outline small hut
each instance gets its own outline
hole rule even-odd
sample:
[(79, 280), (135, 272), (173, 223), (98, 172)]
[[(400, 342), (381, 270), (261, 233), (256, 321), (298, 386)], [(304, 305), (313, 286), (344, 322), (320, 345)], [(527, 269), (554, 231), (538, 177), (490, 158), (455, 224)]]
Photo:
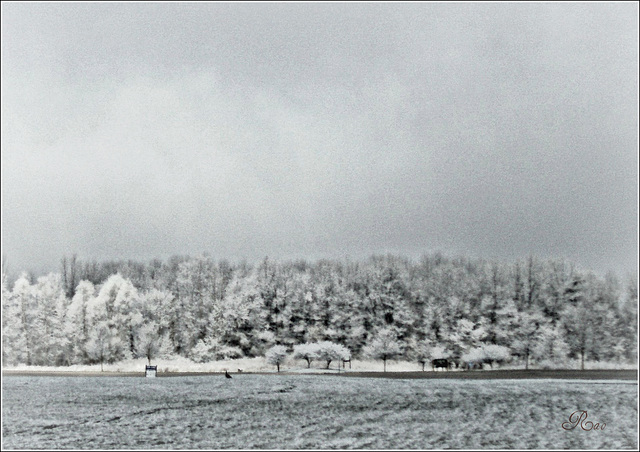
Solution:
[(157, 364), (156, 366), (146, 365), (145, 368), (145, 377), (156, 377), (157, 375)]

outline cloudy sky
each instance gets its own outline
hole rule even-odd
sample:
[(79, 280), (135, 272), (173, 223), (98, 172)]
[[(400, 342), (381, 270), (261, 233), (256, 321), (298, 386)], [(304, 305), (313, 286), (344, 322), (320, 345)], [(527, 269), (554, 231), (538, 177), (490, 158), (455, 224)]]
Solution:
[(637, 270), (638, 230), (638, 3), (319, 3), (201, 3), (2, 3), (2, 250), (10, 269), (58, 270), (60, 257), (76, 252), (81, 259), (147, 259), (208, 252), (215, 258), (256, 261), (266, 256), (278, 259), (358, 258), (388, 252), (414, 257), (432, 251), (511, 262), (529, 256), (562, 257), (600, 273), (612, 270), (621, 276)]

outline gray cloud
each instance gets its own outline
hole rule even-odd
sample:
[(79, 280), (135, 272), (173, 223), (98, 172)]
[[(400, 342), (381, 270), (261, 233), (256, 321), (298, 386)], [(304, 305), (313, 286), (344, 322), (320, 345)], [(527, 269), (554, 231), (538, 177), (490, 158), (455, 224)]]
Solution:
[(3, 45), (2, 147), (3, 249), (11, 265), (20, 268), (56, 268), (61, 255), (76, 252), (83, 258), (148, 258), (207, 251), (215, 256), (232, 258), (365, 256), (375, 252), (400, 252), (414, 256), (434, 250), (507, 260), (529, 256), (564, 256), (597, 271), (637, 271), (637, 4), (112, 4), (5, 3), (2, 7)]

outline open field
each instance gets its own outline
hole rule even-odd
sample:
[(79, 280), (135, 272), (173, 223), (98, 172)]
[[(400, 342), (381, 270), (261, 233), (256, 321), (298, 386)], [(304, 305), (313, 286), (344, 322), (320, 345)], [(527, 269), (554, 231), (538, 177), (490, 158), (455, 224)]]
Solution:
[[(386, 448), (428, 449), (433, 448), (513, 448), (562, 449), (637, 448), (638, 389), (635, 381), (534, 379), (504, 380), (355, 378), (341, 378), (329, 375), (280, 375), (236, 374), (232, 380), (208, 375), (168, 378), (115, 378), (99, 379), (94, 377), (10, 376), (3, 378), (3, 449), (37, 448), (124, 449), (165, 449), (180, 448), (207, 449), (358, 448), (363, 449)], [(590, 421), (607, 424), (604, 431), (564, 430), (561, 426), (575, 410), (586, 410)]]

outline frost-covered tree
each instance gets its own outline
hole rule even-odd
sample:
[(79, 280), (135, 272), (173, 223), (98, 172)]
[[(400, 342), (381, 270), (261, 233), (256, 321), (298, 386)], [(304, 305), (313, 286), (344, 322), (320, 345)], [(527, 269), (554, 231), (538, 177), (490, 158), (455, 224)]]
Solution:
[(280, 367), (285, 361), (288, 355), (286, 347), (279, 345), (275, 345), (266, 351), (265, 357), (268, 363), (276, 366), (279, 373)]
[(520, 319), (521, 315), (517, 309), (515, 301), (510, 299), (504, 299), (500, 307), (496, 312), (497, 320), (497, 326), (495, 332), (495, 337), (496, 343), (500, 345), (511, 346), (517, 339), (518, 333), (520, 326)]
[(592, 338), (593, 326), (589, 311), (586, 305), (582, 303), (576, 306), (569, 306), (565, 311), (562, 323), (566, 333), (565, 337), (570, 348), (570, 353), (575, 356), (579, 356), (582, 370), (584, 370), (584, 363), (589, 344)]
[(91, 350), (90, 354), (94, 363), (99, 357), (102, 362), (112, 362), (131, 358), (135, 350), (135, 339), (136, 331), (135, 327), (141, 323), (141, 316), (134, 308), (134, 298), (137, 298), (137, 291), (129, 282), (117, 274), (110, 277), (102, 286), (97, 296), (92, 299), (87, 307), (87, 313), (91, 327), (90, 334)]
[(430, 351), (430, 358), (433, 359), (447, 359), (451, 358), (452, 354), (452, 352), (444, 347), (442, 346), (433, 346)]
[(535, 348), (539, 340), (538, 332), (541, 326), (545, 324), (545, 320), (540, 313), (531, 314), (528, 312), (519, 312), (516, 318), (516, 322), (518, 327), (514, 335), (514, 339), (511, 347), (517, 355), (524, 359), (525, 363), (525, 369), (528, 369), (529, 365), (529, 359), (533, 349)]
[(293, 359), (304, 359), (307, 363), (309, 369), (313, 360), (319, 357), (318, 353), (319, 349), (317, 343), (306, 343), (302, 344), (294, 345), (293, 352)]
[(386, 373), (386, 363), (388, 359), (392, 359), (402, 354), (402, 344), (398, 341), (396, 333), (390, 329), (383, 329), (376, 334), (373, 339), (363, 350), (363, 354), (373, 359), (381, 359), (383, 362), (383, 368)]
[(16, 353), (18, 362), (23, 362), (28, 365), (34, 365), (34, 349), (38, 341), (37, 332), (39, 318), (37, 300), (34, 287), (30, 283), (27, 274), (24, 273), (15, 281), (12, 293), (12, 297), (17, 307), (19, 318), (16, 322), (16, 341), (20, 343), (23, 347), (22, 353)]
[(465, 368), (475, 368), (478, 364), (481, 368), (485, 358), (485, 354), (482, 348), (476, 347), (468, 350), (459, 357)]
[(169, 346), (167, 337), (161, 334), (158, 324), (153, 320), (148, 320), (138, 331), (136, 341), (136, 355), (147, 359), (149, 364), (151, 364), (151, 360), (168, 354)]
[(596, 278), (592, 275), (579, 275), (574, 276), (573, 282), (568, 289), (568, 305), (564, 310), (561, 322), (565, 333), (565, 339), (570, 348), (570, 358), (580, 357), (581, 369), (584, 369), (585, 356), (590, 355), (590, 359), (597, 358), (601, 351), (601, 337), (596, 337), (604, 319), (598, 285)]
[(544, 316), (550, 320), (551, 327), (555, 328), (559, 323), (568, 300), (569, 291), (567, 290), (571, 284), (573, 270), (572, 267), (562, 260), (550, 261), (545, 270), (543, 289), (541, 293), (541, 309)]
[(7, 289), (5, 279), (3, 276), (2, 287), (2, 362), (3, 366), (20, 364), (22, 362), (26, 362), (24, 358), (26, 349), (26, 340), (25, 329), (22, 324), (21, 307), (19, 299)]
[(447, 348), (451, 350), (454, 357), (460, 356), (466, 351), (472, 349), (479, 348), (486, 336), (486, 331), (484, 327), (481, 323), (477, 324), (467, 319), (464, 318), (457, 321), (453, 330), (448, 334), (448, 338), (443, 342), (446, 344)]
[(73, 254), (68, 260), (64, 255), (61, 261), (62, 279), (63, 288), (68, 299), (72, 299), (74, 297), (76, 288), (79, 264), (77, 259), (77, 255)]
[(137, 290), (130, 280), (122, 278), (117, 278), (113, 281), (114, 278), (110, 278), (105, 285), (114, 284), (117, 288), (117, 294), (113, 304), (114, 310), (113, 321), (121, 341), (125, 348), (123, 358), (129, 358), (135, 354), (135, 342), (138, 330), (143, 323), (143, 319), (140, 310), (140, 298)]
[(270, 261), (267, 256), (258, 267), (256, 271), (256, 282), (259, 295), (262, 302), (262, 308), (267, 329), (277, 336), (280, 328), (282, 319), (280, 315), (286, 301), (283, 297), (283, 290), (280, 266), (276, 262)]
[(168, 357), (175, 352), (172, 339), (173, 327), (172, 307), (174, 300), (174, 296), (169, 291), (156, 288), (152, 288), (144, 292), (139, 292), (139, 313), (142, 319), (142, 323), (137, 327), (136, 354), (146, 356), (141, 350), (142, 346), (139, 341), (145, 342), (152, 347), (151, 352), (154, 357)]
[(65, 333), (71, 340), (73, 351), (73, 358), (74, 362), (86, 362), (88, 358), (86, 346), (89, 339), (89, 332), (91, 327), (88, 312), (88, 307), (95, 294), (95, 287), (91, 282), (82, 280), (75, 289), (75, 293), (68, 307), (65, 325)]
[(216, 352), (220, 349), (221, 345), (217, 339), (211, 338), (206, 338), (200, 340), (192, 349), (190, 354), (190, 358), (195, 362), (200, 363), (209, 362), (215, 360)]
[(33, 291), (36, 302), (36, 327), (33, 332), (36, 338), (33, 350), (34, 363), (40, 365), (69, 365), (72, 357), (71, 339), (65, 335), (64, 328), (67, 303), (61, 278), (59, 274), (51, 273), (38, 279)]
[(169, 329), (170, 315), (170, 309), (171, 303), (174, 297), (169, 291), (155, 288), (152, 288), (146, 291), (138, 293), (139, 310), (144, 320), (146, 321), (150, 320), (156, 322), (162, 333), (167, 333)]
[(246, 282), (235, 276), (228, 285), (223, 300), (219, 303), (214, 303), (209, 319), (209, 323), (207, 331), (208, 336), (215, 338), (230, 350), (235, 349), (240, 356), (258, 354), (258, 349), (261, 345), (252, 332), (264, 328), (264, 320), (260, 312), (260, 301), (257, 292)]
[(488, 278), (489, 282), (489, 292), (481, 298), (481, 304), (482, 313), (485, 320), (484, 322), (487, 335), (486, 340), (491, 344), (498, 344), (499, 311), (505, 300), (508, 299), (506, 286), (504, 282), (504, 271), (495, 262), (491, 267)]
[(192, 350), (190, 354), (191, 359), (196, 362), (207, 362), (216, 360), (235, 359), (243, 357), (242, 349), (226, 345), (216, 338), (208, 337), (206, 339), (200, 340)]
[(323, 341), (318, 343), (316, 347), (316, 351), (318, 359), (326, 362), (327, 364), (326, 368), (329, 369), (330, 363), (333, 361), (346, 360), (350, 359), (350, 351), (345, 347), (339, 344), (334, 343), (330, 341)]
[(634, 275), (629, 277), (626, 288), (625, 294), (620, 301), (619, 313), (615, 330), (616, 336), (619, 342), (618, 353), (621, 358), (633, 361), (637, 360), (638, 328), (638, 293), (637, 280)]
[(218, 300), (219, 290), (217, 286), (215, 263), (207, 256), (200, 256), (186, 261), (179, 264), (176, 278), (175, 289), (178, 302), (177, 311), (179, 315), (175, 319), (179, 335), (175, 338), (177, 351), (184, 355), (188, 355), (192, 348), (201, 340), (205, 339), (208, 335), (210, 316)]
[(566, 342), (561, 332), (558, 328), (554, 328), (551, 322), (548, 323), (541, 326), (538, 332), (538, 339), (531, 351), (531, 356), (538, 362), (548, 361), (555, 363), (564, 363), (570, 351), (569, 345)]
[(493, 344), (487, 344), (482, 346), (482, 350), (484, 355), (483, 359), (483, 363), (489, 364), (492, 368), (494, 363), (501, 364), (508, 362), (511, 358), (511, 352), (509, 348), (504, 346)]
[(431, 358), (432, 348), (433, 347), (431, 341), (426, 339), (417, 343), (415, 348), (414, 355), (416, 361), (422, 365), (422, 371), (425, 371), (425, 365), (429, 362)]
[(102, 320), (95, 323), (92, 327), (86, 347), (86, 351), (89, 358), (92, 362), (100, 363), (102, 372), (103, 370), (104, 362), (110, 363), (116, 361), (114, 350), (118, 348), (113, 346), (117, 344), (117, 336), (112, 327), (110, 327), (106, 321)]

